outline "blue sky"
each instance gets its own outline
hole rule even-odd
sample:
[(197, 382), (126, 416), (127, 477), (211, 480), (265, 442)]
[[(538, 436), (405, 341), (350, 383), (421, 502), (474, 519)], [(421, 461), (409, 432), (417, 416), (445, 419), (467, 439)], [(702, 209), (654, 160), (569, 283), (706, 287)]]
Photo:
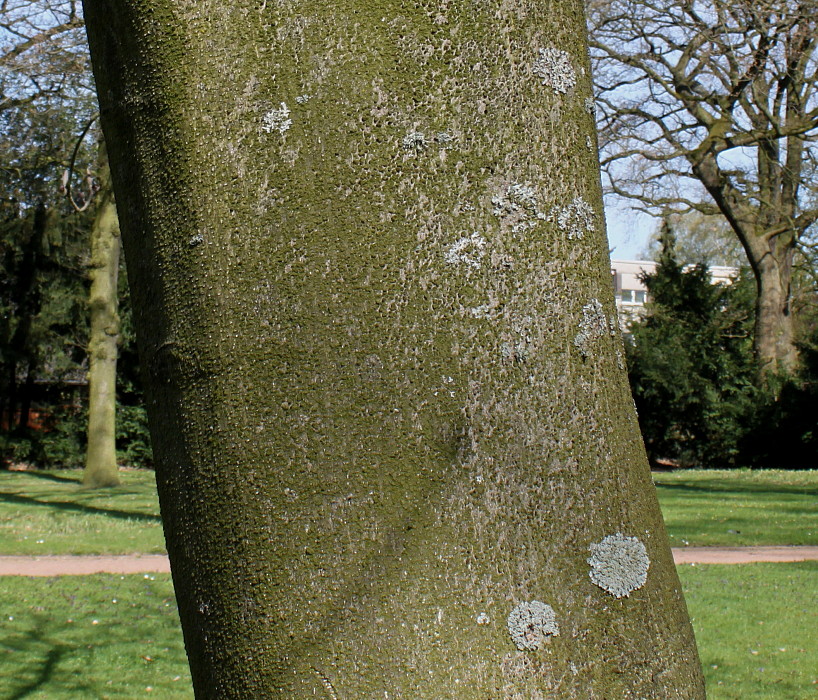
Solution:
[(606, 202), (606, 217), (609, 248), (612, 248), (611, 255), (612, 259), (623, 260), (636, 260), (643, 259), (643, 253), (647, 246), (651, 235), (655, 232), (657, 224), (656, 218), (635, 211), (624, 205), (616, 206), (610, 202)]

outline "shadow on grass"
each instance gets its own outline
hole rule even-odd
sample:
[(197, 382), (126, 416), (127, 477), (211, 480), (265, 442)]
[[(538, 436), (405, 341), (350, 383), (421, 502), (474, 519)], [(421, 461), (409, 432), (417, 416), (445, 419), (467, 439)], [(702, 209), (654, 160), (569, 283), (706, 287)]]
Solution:
[(5, 470), (6, 475), (18, 475), (22, 477), (33, 477), (49, 481), (61, 483), (68, 483), (76, 485), (81, 485), (81, 479), (71, 477), (67, 477), (47, 472), (37, 471), (15, 471)]
[(666, 490), (670, 492), (710, 493), (719, 495), (732, 494), (739, 496), (743, 494), (771, 494), (818, 496), (818, 487), (808, 486), (790, 486), (778, 484), (774, 485), (760, 483), (756, 484), (742, 483), (738, 484), (719, 480), (721, 481), (710, 481), (706, 483), (692, 483), (688, 482), (674, 483), (655, 483), (657, 490)]
[[(13, 692), (8, 696), (8, 700), (21, 700), (51, 682), (54, 671), (66, 650), (65, 646), (59, 645), (50, 649), (47, 654), (43, 664), (39, 671), (39, 675), (33, 680), (23, 687)], [(36, 641), (43, 641), (38, 638)]]
[(60, 691), (60, 697), (100, 697), (91, 688), (81, 674), (71, 673), (65, 669), (64, 664), (92, 647), (85, 644), (58, 638), (66, 632), (65, 626), (44, 615), (35, 615), (27, 630), (19, 630), (6, 641), (7, 648), (15, 653), (3, 657), (2, 672), (14, 667), (14, 674), (0, 673), (7, 680), (17, 677), (17, 683), (9, 682), (5, 689), (9, 695), (3, 695), (3, 700), (22, 700), (36, 694), (41, 697), (44, 692), (49, 697), (56, 691)]
[(98, 508), (73, 502), (59, 501), (42, 501), (35, 498), (16, 494), (8, 494), (0, 493), (0, 502), (12, 503), (22, 505), (36, 505), (59, 510), (88, 514), (103, 515), (119, 519), (159, 523), (162, 519), (159, 515), (105, 508)]

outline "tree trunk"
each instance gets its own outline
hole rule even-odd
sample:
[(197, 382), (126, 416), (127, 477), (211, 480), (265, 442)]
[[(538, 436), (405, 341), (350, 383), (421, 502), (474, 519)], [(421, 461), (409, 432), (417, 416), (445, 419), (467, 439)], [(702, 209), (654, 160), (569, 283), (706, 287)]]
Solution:
[(791, 277), (793, 260), (798, 232), (788, 229), (787, 222), (792, 220), (795, 209), (794, 200), (789, 201), (785, 212), (767, 206), (762, 210), (748, 204), (726, 181), (721, 174), (714, 154), (706, 152), (691, 160), (693, 171), (706, 188), (729, 223), (744, 248), (755, 278), (758, 294), (755, 311), (754, 350), (758, 371), (758, 386), (766, 386), (776, 374), (792, 372), (797, 367), (798, 355), (790, 306), (791, 300)]
[(118, 276), (120, 252), (120, 232), (104, 144), (101, 143), (99, 199), (91, 233), (91, 256), (90, 271), (91, 285), (89, 301), (90, 315), (90, 334), (88, 347), (89, 367), (89, 397), (86, 459), (82, 484), (92, 488), (114, 486), (120, 483), (116, 454), (115, 433), (116, 398), (116, 371), (120, 326), (118, 312)]
[[(759, 373), (759, 384), (763, 385), (775, 376), (795, 370), (798, 358), (791, 312), (791, 272), (798, 235), (792, 226), (798, 211), (797, 191), (803, 159), (803, 149), (800, 139), (792, 137), (787, 139), (787, 167), (781, 167), (781, 139), (764, 139), (758, 147), (758, 164), (759, 200), (755, 224), (750, 230), (757, 236), (751, 245), (750, 260), (756, 276), (758, 293), (754, 337), (754, 347)], [(765, 123), (761, 118), (757, 128), (764, 129)], [(789, 168), (796, 168), (795, 172), (788, 173)]]
[(699, 662), (638, 429), (621, 357), (604, 231), (581, 0), (379, 3), (147, 0), (87, 1), (85, 13), (122, 222), (167, 543), (197, 698), (704, 698)]
[(20, 403), (18, 429), (24, 433), (28, 431), (31, 414), (31, 408), (34, 389), (34, 364), (33, 359), (30, 359), (27, 365), (25, 378), (20, 395)]
[[(790, 310), (791, 263), (787, 264), (775, 259), (771, 253), (758, 260), (756, 276), (758, 293), (756, 304), (754, 342), (754, 349), (759, 368), (760, 381), (765, 382), (776, 375), (792, 373), (797, 367), (798, 355), (794, 334), (793, 319)], [(788, 251), (791, 259), (793, 250)]]

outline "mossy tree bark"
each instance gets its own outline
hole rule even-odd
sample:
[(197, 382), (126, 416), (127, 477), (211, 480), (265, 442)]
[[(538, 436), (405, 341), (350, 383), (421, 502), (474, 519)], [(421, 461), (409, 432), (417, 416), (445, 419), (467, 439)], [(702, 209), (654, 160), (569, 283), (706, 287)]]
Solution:
[(637, 426), (620, 353), (604, 231), (581, 0), (452, 0), (448, 2), (87, 0), (86, 18), (122, 225), (157, 462), (157, 479), (174, 581), (197, 698), (701, 698), (704, 691), (695, 646)]
[(116, 457), (115, 428), (116, 406), (116, 372), (120, 327), (118, 311), (118, 275), (120, 255), (120, 233), (105, 145), (101, 143), (99, 161), (100, 183), (99, 199), (91, 231), (91, 258), (89, 272), (91, 283), (89, 299), (90, 329), (88, 349), (89, 367), (89, 398), (86, 459), (82, 483), (87, 487), (96, 488), (119, 485), (120, 481)]

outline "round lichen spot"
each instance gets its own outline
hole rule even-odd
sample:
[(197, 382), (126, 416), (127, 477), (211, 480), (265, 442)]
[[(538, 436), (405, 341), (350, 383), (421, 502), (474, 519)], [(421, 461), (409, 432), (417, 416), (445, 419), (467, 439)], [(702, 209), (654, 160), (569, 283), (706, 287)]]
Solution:
[(593, 583), (617, 598), (628, 597), (633, 591), (642, 587), (646, 581), (650, 562), (644, 544), (635, 537), (628, 537), (619, 533), (605, 537), (599, 542), (590, 544), (591, 557), (586, 561), (591, 565), (590, 577)]
[(532, 67), (533, 73), (541, 79), (542, 85), (550, 87), (557, 93), (564, 94), (576, 85), (576, 76), (570, 61), (569, 53), (553, 48), (541, 49)]
[(539, 649), (548, 638), (559, 634), (555, 612), (552, 607), (537, 600), (527, 602), (521, 602), (512, 610), (508, 617), (507, 626), (510, 635), (515, 644), (520, 651), (533, 651)]

